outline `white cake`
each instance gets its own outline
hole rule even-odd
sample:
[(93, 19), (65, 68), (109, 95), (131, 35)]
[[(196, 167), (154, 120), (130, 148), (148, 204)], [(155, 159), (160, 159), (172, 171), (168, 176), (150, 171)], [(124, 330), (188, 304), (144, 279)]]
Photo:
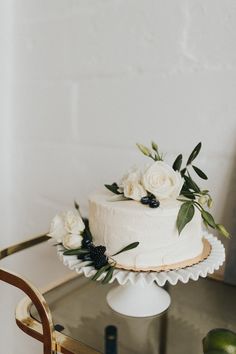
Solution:
[(55, 238), (57, 242), (63, 244), (66, 256), (76, 256), (83, 261), (89, 261), (89, 265), (99, 271), (94, 278), (98, 277), (104, 272), (108, 272), (103, 282), (109, 282), (111, 278), (115, 267), (137, 271), (165, 271), (187, 267), (197, 263), (208, 257), (211, 251), (211, 245), (203, 236), (202, 226), (215, 229), (228, 238), (230, 234), (224, 226), (216, 221), (209, 211), (212, 204), (212, 199), (209, 190), (200, 188), (194, 180), (196, 176), (206, 181), (207, 175), (193, 163), (198, 155), (202, 144), (198, 143), (184, 163), (183, 155), (179, 154), (171, 165), (164, 161), (164, 154), (160, 153), (158, 145), (153, 141), (150, 148), (141, 144), (137, 144), (138, 149), (150, 160), (148, 165), (132, 168), (114, 182), (110, 184), (104, 184), (104, 188), (89, 197), (89, 223), (84, 222), (78, 203), (74, 202), (76, 210), (56, 215), (51, 224), (50, 231), (48, 235)]
[(197, 208), (193, 217), (179, 235), (176, 225), (177, 216), (182, 203), (174, 199), (168, 199), (162, 201), (159, 208), (151, 209), (137, 201), (131, 200), (119, 201), (115, 201), (112, 193), (104, 189), (91, 195), (89, 199), (89, 224), (95, 245), (105, 245), (109, 257), (133, 242), (139, 242), (139, 246), (133, 249), (113, 257), (118, 266), (128, 269), (141, 270), (149, 270), (168, 265), (174, 265), (194, 259), (202, 254), (203, 248), (202, 236), (201, 215)]

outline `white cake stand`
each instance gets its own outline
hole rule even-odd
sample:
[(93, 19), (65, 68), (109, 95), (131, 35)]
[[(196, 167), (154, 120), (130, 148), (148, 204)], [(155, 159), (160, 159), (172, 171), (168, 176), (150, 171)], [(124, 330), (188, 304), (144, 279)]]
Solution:
[[(107, 296), (107, 301), (110, 307), (117, 312), (126, 315), (136, 317), (142, 317), (158, 315), (166, 310), (169, 306), (171, 302), (170, 296), (167, 291), (161, 288), (167, 281), (173, 286), (179, 281), (186, 283), (191, 279), (196, 281), (200, 277), (206, 277), (208, 273), (211, 274), (221, 266), (225, 259), (225, 252), (223, 244), (215, 237), (205, 231), (204, 236), (209, 242), (212, 248), (208, 257), (204, 260), (195, 265), (171, 271), (151, 272), (138, 272), (115, 269), (110, 283), (117, 281), (118, 285), (114, 288), (110, 290)], [(92, 277), (96, 272), (95, 268), (91, 266), (86, 266), (89, 262), (84, 262), (80, 260), (75, 256), (63, 256), (64, 247), (58, 245), (58, 254), (60, 258), (66, 266), (80, 274), (84, 274), (85, 277)], [(105, 277), (106, 273), (103, 273), (98, 279), (99, 282)]]

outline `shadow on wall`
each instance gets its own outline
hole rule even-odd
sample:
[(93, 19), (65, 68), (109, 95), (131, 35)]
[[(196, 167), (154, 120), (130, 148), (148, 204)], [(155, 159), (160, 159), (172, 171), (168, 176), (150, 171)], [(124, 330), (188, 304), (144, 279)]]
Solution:
[(226, 200), (226, 204), (222, 214), (222, 220), (224, 220), (224, 225), (226, 225), (228, 229), (232, 236), (230, 240), (226, 241), (227, 256), (226, 257), (225, 269), (224, 278), (225, 282), (236, 285), (236, 155), (232, 164), (231, 176), (229, 182), (229, 186), (227, 195)]

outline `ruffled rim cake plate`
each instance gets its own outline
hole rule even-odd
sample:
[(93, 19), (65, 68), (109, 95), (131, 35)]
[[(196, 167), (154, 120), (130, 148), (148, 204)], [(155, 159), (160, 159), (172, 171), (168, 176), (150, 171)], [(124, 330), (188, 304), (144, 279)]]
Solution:
[[(174, 286), (178, 281), (186, 283), (191, 279), (196, 281), (201, 277), (206, 277), (208, 273), (211, 274), (221, 266), (225, 259), (225, 250), (223, 244), (215, 237), (211, 234), (204, 232), (204, 239), (205, 249), (200, 260), (196, 264), (173, 270), (151, 271), (132, 271), (115, 268), (110, 283), (116, 280), (119, 284), (107, 293), (107, 301), (109, 306), (115, 311), (121, 314), (134, 317), (142, 317), (158, 315), (164, 312), (169, 306), (171, 302), (171, 298), (167, 291), (161, 288), (167, 281)], [(87, 265), (91, 262), (77, 259), (77, 256), (67, 256), (63, 255), (64, 247), (58, 244), (57, 249), (58, 255), (65, 265), (70, 269), (89, 278), (93, 276), (98, 271), (92, 266)], [(103, 280), (106, 275), (105, 271), (97, 280)]]
[[(201, 276), (206, 277), (208, 273), (211, 274), (221, 266), (225, 259), (225, 252), (223, 244), (214, 236), (205, 231), (203, 234), (205, 247), (204, 246), (204, 251), (201, 256), (195, 259), (195, 264), (188, 266), (183, 263), (182, 261), (183, 267), (178, 266), (177, 269), (167, 270), (169, 269), (143, 271), (141, 270), (136, 271), (132, 270), (127, 270), (116, 268), (110, 281), (110, 283), (116, 280), (122, 285), (129, 281), (133, 283), (141, 279), (144, 283), (149, 284), (155, 282), (160, 286), (163, 286), (167, 281), (174, 286), (179, 281), (186, 283), (189, 279), (196, 280)], [(78, 259), (77, 256), (69, 256), (63, 255), (64, 249), (62, 245), (57, 245), (57, 251), (58, 255), (62, 262), (70, 269), (89, 278), (93, 276), (98, 271), (92, 266), (88, 266), (89, 261), (83, 261)], [(100, 281), (105, 277), (106, 273), (105, 271), (98, 279)]]

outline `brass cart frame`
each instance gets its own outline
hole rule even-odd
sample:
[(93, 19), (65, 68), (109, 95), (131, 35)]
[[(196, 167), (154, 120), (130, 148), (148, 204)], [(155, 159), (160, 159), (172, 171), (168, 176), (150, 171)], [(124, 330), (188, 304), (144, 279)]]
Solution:
[[(30, 282), (21, 276), (3, 268), (0, 268), (0, 280), (13, 286), (23, 291), (27, 296), (27, 298), (22, 299), (16, 309), (16, 322), (19, 328), (32, 337), (43, 343), (43, 353), (46, 354), (58, 353), (71, 354), (96, 354), (100, 353), (85, 344), (75, 340), (55, 330), (50, 310), (42, 293)], [(41, 235), (36, 237), (1, 250), (0, 251), (0, 260), (18, 252), (26, 249), (46, 241), (51, 237), (45, 235)], [(33, 319), (30, 314), (30, 308), (32, 304), (36, 307), (41, 321), (41, 323)], [(48, 288), (47, 291), (56, 287), (72, 279), (71, 274), (69, 278)]]

